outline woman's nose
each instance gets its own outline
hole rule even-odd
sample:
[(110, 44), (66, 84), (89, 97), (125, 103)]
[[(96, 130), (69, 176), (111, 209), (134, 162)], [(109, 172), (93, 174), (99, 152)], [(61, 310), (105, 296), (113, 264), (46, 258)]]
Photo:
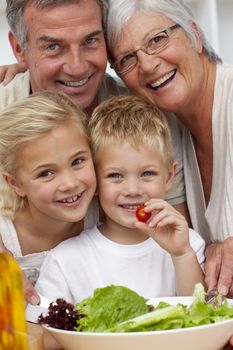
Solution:
[(156, 55), (150, 55), (141, 50), (140, 49), (137, 53), (138, 59), (138, 67), (145, 72), (154, 72), (157, 67), (159, 66), (160, 62), (160, 58)]

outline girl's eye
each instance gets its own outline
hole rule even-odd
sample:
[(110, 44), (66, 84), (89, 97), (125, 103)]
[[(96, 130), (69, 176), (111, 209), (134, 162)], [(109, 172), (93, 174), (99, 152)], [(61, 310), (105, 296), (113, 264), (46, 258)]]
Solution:
[(39, 177), (47, 177), (53, 175), (53, 172), (49, 170), (44, 170), (46, 171), (42, 171), (38, 176)]
[(82, 164), (84, 161), (84, 159), (76, 158), (78, 159), (76, 159), (72, 162), (72, 166), (74, 166)]

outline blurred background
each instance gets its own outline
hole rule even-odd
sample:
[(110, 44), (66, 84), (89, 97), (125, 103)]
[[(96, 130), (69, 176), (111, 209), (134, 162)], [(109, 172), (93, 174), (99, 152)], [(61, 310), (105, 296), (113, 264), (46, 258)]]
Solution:
[[(185, 0), (185, 2), (192, 10), (199, 24), (206, 34), (209, 41), (221, 57), (227, 63), (233, 64), (233, 40), (232, 36), (233, 30), (233, 23), (232, 19), (233, 15), (233, 0)], [(12, 53), (8, 40), (8, 32), (9, 30), (5, 15), (6, 0), (0, 0), (0, 65), (12, 63), (16, 61)]]

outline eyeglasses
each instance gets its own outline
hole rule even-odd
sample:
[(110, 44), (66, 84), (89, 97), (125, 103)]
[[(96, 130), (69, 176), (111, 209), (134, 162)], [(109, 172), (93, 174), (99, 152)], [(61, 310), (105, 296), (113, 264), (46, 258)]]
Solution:
[(120, 75), (124, 75), (126, 73), (130, 71), (137, 65), (138, 61), (138, 59), (137, 52), (141, 50), (142, 51), (146, 54), (149, 55), (153, 55), (158, 53), (162, 51), (167, 45), (169, 41), (169, 34), (174, 30), (181, 27), (179, 24), (176, 24), (172, 26), (158, 33), (157, 33), (150, 38), (149, 39), (145, 45), (136, 50), (132, 52), (127, 53), (127, 54), (116, 59), (116, 61), (112, 64), (109, 66), (112, 68)]

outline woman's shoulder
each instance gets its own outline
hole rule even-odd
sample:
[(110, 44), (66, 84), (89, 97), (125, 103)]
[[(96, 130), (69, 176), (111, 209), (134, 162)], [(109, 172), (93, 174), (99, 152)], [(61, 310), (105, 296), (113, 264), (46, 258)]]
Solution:
[(233, 65), (228, 64), (225, 64), (221, 65), (217, 65), (217, 83), (223, 82), (231, 84), (233, 83)]

